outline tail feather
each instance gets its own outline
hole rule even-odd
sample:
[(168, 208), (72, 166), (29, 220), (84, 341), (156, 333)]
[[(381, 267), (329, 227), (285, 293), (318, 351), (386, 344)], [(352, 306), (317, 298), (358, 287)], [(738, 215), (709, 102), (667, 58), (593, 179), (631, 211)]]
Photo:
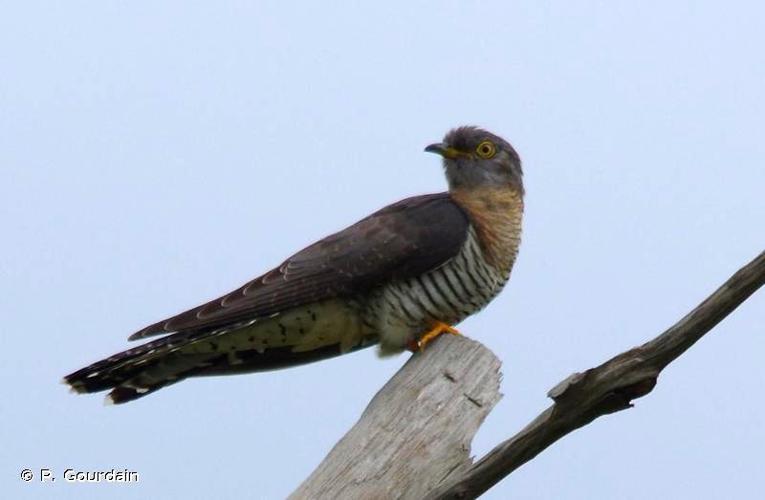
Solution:
[[(235, 351), (219, 351), (215, 343), (220, 338), (221, 332), (208, 332), (177, 333), (113, 355), (74, 372), (64, 377), (64, 381), (77, 393), (91, 393), (112, 389), (107, 396), (107, 404), (120, 404), (137, 399), (192, 376), (246, 373), (271, 370), (308, 363), (332, 357), (372, 345), (376, 340), (366, 339), (350, 349), (337, 343), (299, 352), (289, 345), (264, 349), (239, 348)], [(214, 345), (217, 350), (211, 351), (197, 348), (201, 344)]]
[(184, 354), (180, 352), (183, 347), (199, 339), (199, 335), (183, 333), (168, 336), (118, 353), (87, 366), (64, 377), (64, 381), (77, 393), (90, 393), (113, 389), (107, 397), (110, 403), (121, 403), (136, 399), (185, 378), (192, 373), (211, 365), (206, 359), (220, 355)]

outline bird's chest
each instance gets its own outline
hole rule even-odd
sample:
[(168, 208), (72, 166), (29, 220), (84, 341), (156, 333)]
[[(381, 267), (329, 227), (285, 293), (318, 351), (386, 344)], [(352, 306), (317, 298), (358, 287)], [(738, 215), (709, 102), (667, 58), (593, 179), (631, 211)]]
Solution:
[(520, 243), (523, 211), (524, 207), (522, 193), (518, 190), (507, 188), (500, 189), (492, 188), (467, 192), (453, 191), (452, 196), (459, 205), (468, 213), (483, 255), (487, 263), (498, 269), (500, 273), (509, 273), (514, 263)]
[(496, 267), (487, 261), (475, 230), (471, 228), (465, 242), (457, 255), (442, 266), (416, 277), (391, 283), (381, 288), (373, 295), (370, 305), (372, 320), (380, 330), (404, 329), (410, 331), (418, 331), (435, 321), (455, 324), (482, 308), (502, 289), (509, 275), (509, 268), (504, 270)]
[(507, 190), (473, 193), (463, 196), (459, 193), (451, 193), (455, 199), (469, 215), (471, 223), (466, 239), (458, 254), (438, 268), (415, 277), (390, 283), (375, 290), (369, 298), (364, 321), (380, 338), (382, 346), (403, 346), (410, 339), (420, 335), (436, 321), (452, 324), (456, 324), (485, 306), (501, 291), (509, 277), (519, 247), (523, 204), (520, 193)]

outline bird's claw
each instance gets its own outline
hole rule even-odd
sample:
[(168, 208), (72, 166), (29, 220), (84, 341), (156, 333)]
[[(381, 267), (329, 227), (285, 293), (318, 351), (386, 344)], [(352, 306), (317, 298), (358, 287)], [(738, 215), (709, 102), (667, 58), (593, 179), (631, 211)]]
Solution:
[(428, 343), (443, 333), (448, 333), (454, 335), (460, 335), (459, 331), (453, 327), (445, 323), (439, 321), (434, 323), (433, 328), (427, 332), (418, 340), (412, 339), (407, 344), (407, 349), (412, 352), (423, 351)]

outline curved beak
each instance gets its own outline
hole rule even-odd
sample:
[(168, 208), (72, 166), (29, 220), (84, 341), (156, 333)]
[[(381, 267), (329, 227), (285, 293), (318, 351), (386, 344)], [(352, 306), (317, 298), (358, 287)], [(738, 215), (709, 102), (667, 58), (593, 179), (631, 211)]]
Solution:
[(435, 143), (427, 146), (423, 151), (438, 154), (444, 158), (453, 159), (457, 158), (461, 154), (457, 150), (442, 143)]

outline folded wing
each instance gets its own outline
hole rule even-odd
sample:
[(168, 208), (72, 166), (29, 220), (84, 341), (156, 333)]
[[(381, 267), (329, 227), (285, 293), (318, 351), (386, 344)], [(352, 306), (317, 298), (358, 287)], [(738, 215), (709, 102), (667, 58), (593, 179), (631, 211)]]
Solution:
[(154, 335), (182, 332), (195, 332), (231, 327), (244, 322), (279, 314), (294, 307), (327, 299), (355, 295), (391, 281), (416, 276), (442, 265), (459, 252), (468, 232), (468, 217), (446, 192), (409, 198), (388, 206), (353, 225), (311, 245), (289, 258), (278, 267), (247, 283), (233, 292), (177, 315), (149, 326), (133, 334), (129, 339), (134, 340)]

